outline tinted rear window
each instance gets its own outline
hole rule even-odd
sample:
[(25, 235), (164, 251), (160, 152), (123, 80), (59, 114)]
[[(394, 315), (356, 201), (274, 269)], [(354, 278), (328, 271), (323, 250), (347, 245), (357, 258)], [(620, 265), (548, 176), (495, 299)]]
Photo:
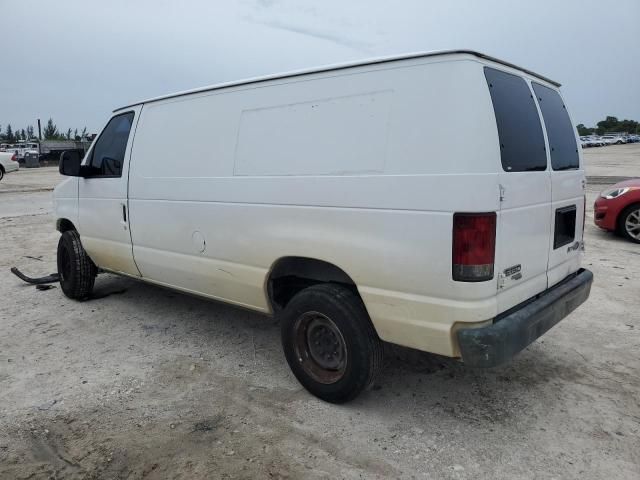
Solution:
[(544, 139), (541, 124), (533, 96), (529, 87), (523, 78), (490, 68), (485, 66), (484, 71), (494, 108), (500, 144), (502, 166), (505, 171), (509, 172), (546, 170), (547, 163)]
[(552, 168), (556, 170), (579, 169), (579, 159), (578, 148), (576, 143), (574, 129), (572, 125), (566, 108), (558, 92), (552, 89), (533, 82), (532, 85), (539, 102), (540, 107), (544, 120), (549, 143)]

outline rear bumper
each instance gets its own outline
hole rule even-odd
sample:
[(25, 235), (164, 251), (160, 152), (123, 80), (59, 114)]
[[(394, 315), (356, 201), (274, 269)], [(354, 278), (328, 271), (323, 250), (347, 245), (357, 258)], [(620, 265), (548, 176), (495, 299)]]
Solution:
[(551, 328), (575, 309), (588, 298), (594, 276), (589, 270), (581, 269), (577, 274), (496, 318), (491, 326), (474, 329), (463, 329), (456, 332), (462, 359), (465, 364), (474, 367), (492, 367), (505, 363)]

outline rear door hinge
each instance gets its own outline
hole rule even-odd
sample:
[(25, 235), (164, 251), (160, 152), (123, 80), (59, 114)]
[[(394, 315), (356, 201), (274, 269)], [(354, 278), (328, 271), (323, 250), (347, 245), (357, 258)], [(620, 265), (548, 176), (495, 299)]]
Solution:
[(499, 198), (500, 202), (503, 202), (505, 198), (505, 189), (503, 185), (501, 184), (499, 184)]
[(503, 289), (505, 284), (505, 281), (506, 277), (504, 273), (500, 272), (499, 274), (498, 272), (498, 281), (497, 286), (498, 290)]

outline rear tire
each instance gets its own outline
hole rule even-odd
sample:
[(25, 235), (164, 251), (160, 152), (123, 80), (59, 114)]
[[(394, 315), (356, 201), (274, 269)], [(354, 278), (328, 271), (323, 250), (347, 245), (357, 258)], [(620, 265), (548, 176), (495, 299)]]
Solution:
[(618, 233), (625, 238), (636, 243), (640, 243), (640, 203), (636, 203), (628, 206), (621, 212), (618, 218)]
[(57, 261), (58, 271), (60, 278), (60, 284), (64, 294), (69, 298), (79, 300), (83, 300), (88, 298), (92, 292), (97, 272), (97, 268), (88, 256), (82, 246), (79, 235), (75, 230), (70, 230), (63, 233), (59, 240), (57, 254)]
[(1, 165), (0, 167), (0, 180), (1, 182), (3, 178), (5, 173), (4, 170), (4, 169)]
[(286, 359), (292, 371), (298, 380), (310, 393), (323, 400), (333, 403), (343, 403), (353, 399), (366, 388), (370, 386), (383, 364), (383, 345), (373, 326), (362, 301), (357, 294), (344, 286), (333, 284), (320, 284), (306, 288), (294, 296), (282, 313), (281, 326), (282, 343)]

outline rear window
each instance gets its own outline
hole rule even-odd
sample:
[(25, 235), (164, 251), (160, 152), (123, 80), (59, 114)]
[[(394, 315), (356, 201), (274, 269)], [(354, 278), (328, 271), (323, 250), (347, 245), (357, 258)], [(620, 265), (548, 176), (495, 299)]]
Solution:
[(562, 99), (557, 91), (534, 82), (532, 84), (539, 103), (544, 120), (549, 142), (551, 161), (553, 170), (579, 169), (579, 157), (574, 130), (567, 111)]
[(547, 165), (545, 145), (541, 124), (534, 99), (526, 82), (523, 78), (491, 68), (485, 66), (484, 71), (494, 108), (500, 144), (501, 158), (503, 169), (508, 172), (537, 171), (545, 171)]

